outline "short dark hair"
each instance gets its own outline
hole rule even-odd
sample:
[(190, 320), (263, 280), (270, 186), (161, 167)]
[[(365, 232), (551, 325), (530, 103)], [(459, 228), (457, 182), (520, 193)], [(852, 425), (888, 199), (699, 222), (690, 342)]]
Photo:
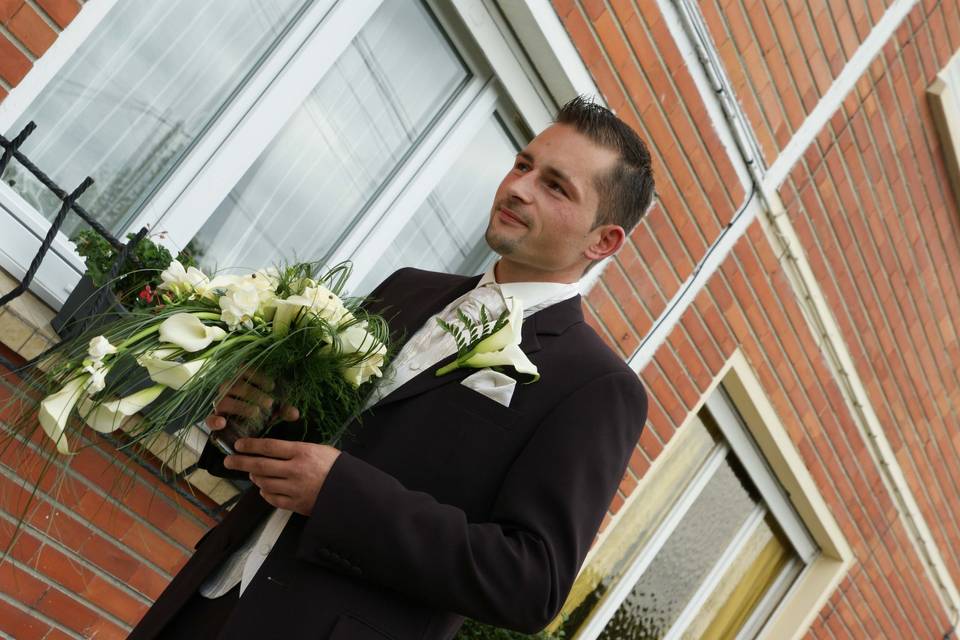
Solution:
[(555, 119), (556, 123), (570, 125), (597, 144), (618, 153), (621, 160), (604, 175), (598, 176), (596, 186), (599, 196), (599, 207), (593, 228), (603, 224), (618, 224), (628, 233), (638, 224), (649, 207), (653, 197), (655, 187), (649, 151), (637, 133), (608, 109), (583, 96), (578, 96), (561, 107)]

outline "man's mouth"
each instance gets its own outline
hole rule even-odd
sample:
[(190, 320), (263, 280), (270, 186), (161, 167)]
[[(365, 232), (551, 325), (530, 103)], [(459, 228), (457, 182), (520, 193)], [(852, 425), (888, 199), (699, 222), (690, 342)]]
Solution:
[(515, 225), (527, 227), (528, 226), (517, 214), (504, 207), (498, 207), (498, 213), (502, 221), (507, 222), (505, 223)]

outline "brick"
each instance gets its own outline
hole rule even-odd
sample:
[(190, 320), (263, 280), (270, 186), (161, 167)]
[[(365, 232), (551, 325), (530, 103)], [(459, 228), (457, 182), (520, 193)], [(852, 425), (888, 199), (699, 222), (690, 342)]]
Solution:
[(0, 601), (0, 631), (18, 640), (38, 640), (48, 637), (51, 627), (37, 619), (27, 612), (23, 611), (4, 601)]
[(44, 53), (56, 39), (56, 34), (46, 23), (34, 9), (25, 3), (9, 21), (7, 26), (12, 34), (34, 55), (38, 57)]
[(0, 0), (0, 24), (6, 25), (10, 20), (24, 4), (24, 0)]
[(50, 18), (62, 29), (66, 27), (80, 11), (81, 5), (75, 0), (36, 0), (37, 3)]
[(0, 77), (10, 85), (15, 86), (20, 82), (32, 66), (31, 61), (15, 46), (4, 36), (0, 34)]

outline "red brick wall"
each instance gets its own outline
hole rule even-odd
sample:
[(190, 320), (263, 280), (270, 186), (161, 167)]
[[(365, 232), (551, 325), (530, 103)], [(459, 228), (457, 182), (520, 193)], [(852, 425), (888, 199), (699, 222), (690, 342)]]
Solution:
[[(780, 193), (882, 423), (954, 580), (960, 582), (958, 435), (958, 320), (957, 277), (960, 273), (960, 228), (924, 91), (960, 43), (960, 2), (951, 0), (918, 4), (783, 185)], [(831, 370), (805, 318), (780, 259), (755, 221), (641, 373), (651, 395), (650, 418), (610, 512), (615, 513), (703, 395), (733, 349), (742, 349), (854, 551), (856, 562), (808, 632), (811, 638), (941, 637), (951, 626)], [(612, 346), (628, 357), (704, 250), (690, 236), (708, 244), (745, 197), (709, 132), (714, 129), (653, 3), (554, 0), (554, 5), (607, 101), (655, 146), (658, 189), (663, 199), (589, 297), (590, 320)], [(709, 2), (701, 3), (729, 77), (771, 163), (884, 11), (883, 3)], [(705, 198), (702, 182), (722, 175), (724, 189)], [(785, 52), (802, 51), (803, 65), (784, 63)]]
[[(38, 455), (26, 455), (23, 446), (0, 446), (0, 548), (7, 549), (17, 522), (24, 519), (20, 535), (0, 566), (0, 631), (18, 640), (34, 638), (124, 638), (190, 555), (194, 544), (214, 521), (141, 466), (102, 440), (72, 445), (79, 453), (71, 458), (67, 469), (50, 469), (41, 475), (44, 459)], [(18, 379), (0, 367), (0, 408), (5, 406)], [(2, 348), (4, 358), (18, 360), (13, 353)], [(39, 491), (31, 500), (30, 496), (39, 479)]]

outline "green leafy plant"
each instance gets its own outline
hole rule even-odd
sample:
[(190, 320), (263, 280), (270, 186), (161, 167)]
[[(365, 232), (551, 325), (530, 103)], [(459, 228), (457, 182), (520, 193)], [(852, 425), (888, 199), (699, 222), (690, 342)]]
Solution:
[[(122, 266), (111, 288), (124, 306), (148, 306), (153, 300), (152, 290), (160, 283), (160, 272), (168, 266), (173, 258), (166, 248), (153, 242), (148, 236), (139, 241), (129, 257)], [(118, 254), (117, 250), (101, 235), (89, 228), (78, 233), (73, 239), (79, 253), (84, 259), (88, 274), (96, 288), (105, 285)], [(185, 267), (196, 266), (195, 260), (187, 250), (179, 254), (177, 258)], [(128, 243), (135, 234), (128, 234), (127, 239)]]
[(474, 320), (468, 316), (461, 310), (457, 309), (457, 316), (462, 326), (446, 322), (440, 318), (436, 319), (438, 324), (455, 339), (458, 349), (458, 358), (465, 358), (478, 344), (504, 327), (509, 322), (509, 310), (505, 310), (495, 320), (487, 314), (486, 306), (481, 305), (478, 320)]
[(552, 633), (544, 631), (532, 635), (484, 624), (467, 618), (454, 640), (564, 640), (565, 634), (561, 628)]

